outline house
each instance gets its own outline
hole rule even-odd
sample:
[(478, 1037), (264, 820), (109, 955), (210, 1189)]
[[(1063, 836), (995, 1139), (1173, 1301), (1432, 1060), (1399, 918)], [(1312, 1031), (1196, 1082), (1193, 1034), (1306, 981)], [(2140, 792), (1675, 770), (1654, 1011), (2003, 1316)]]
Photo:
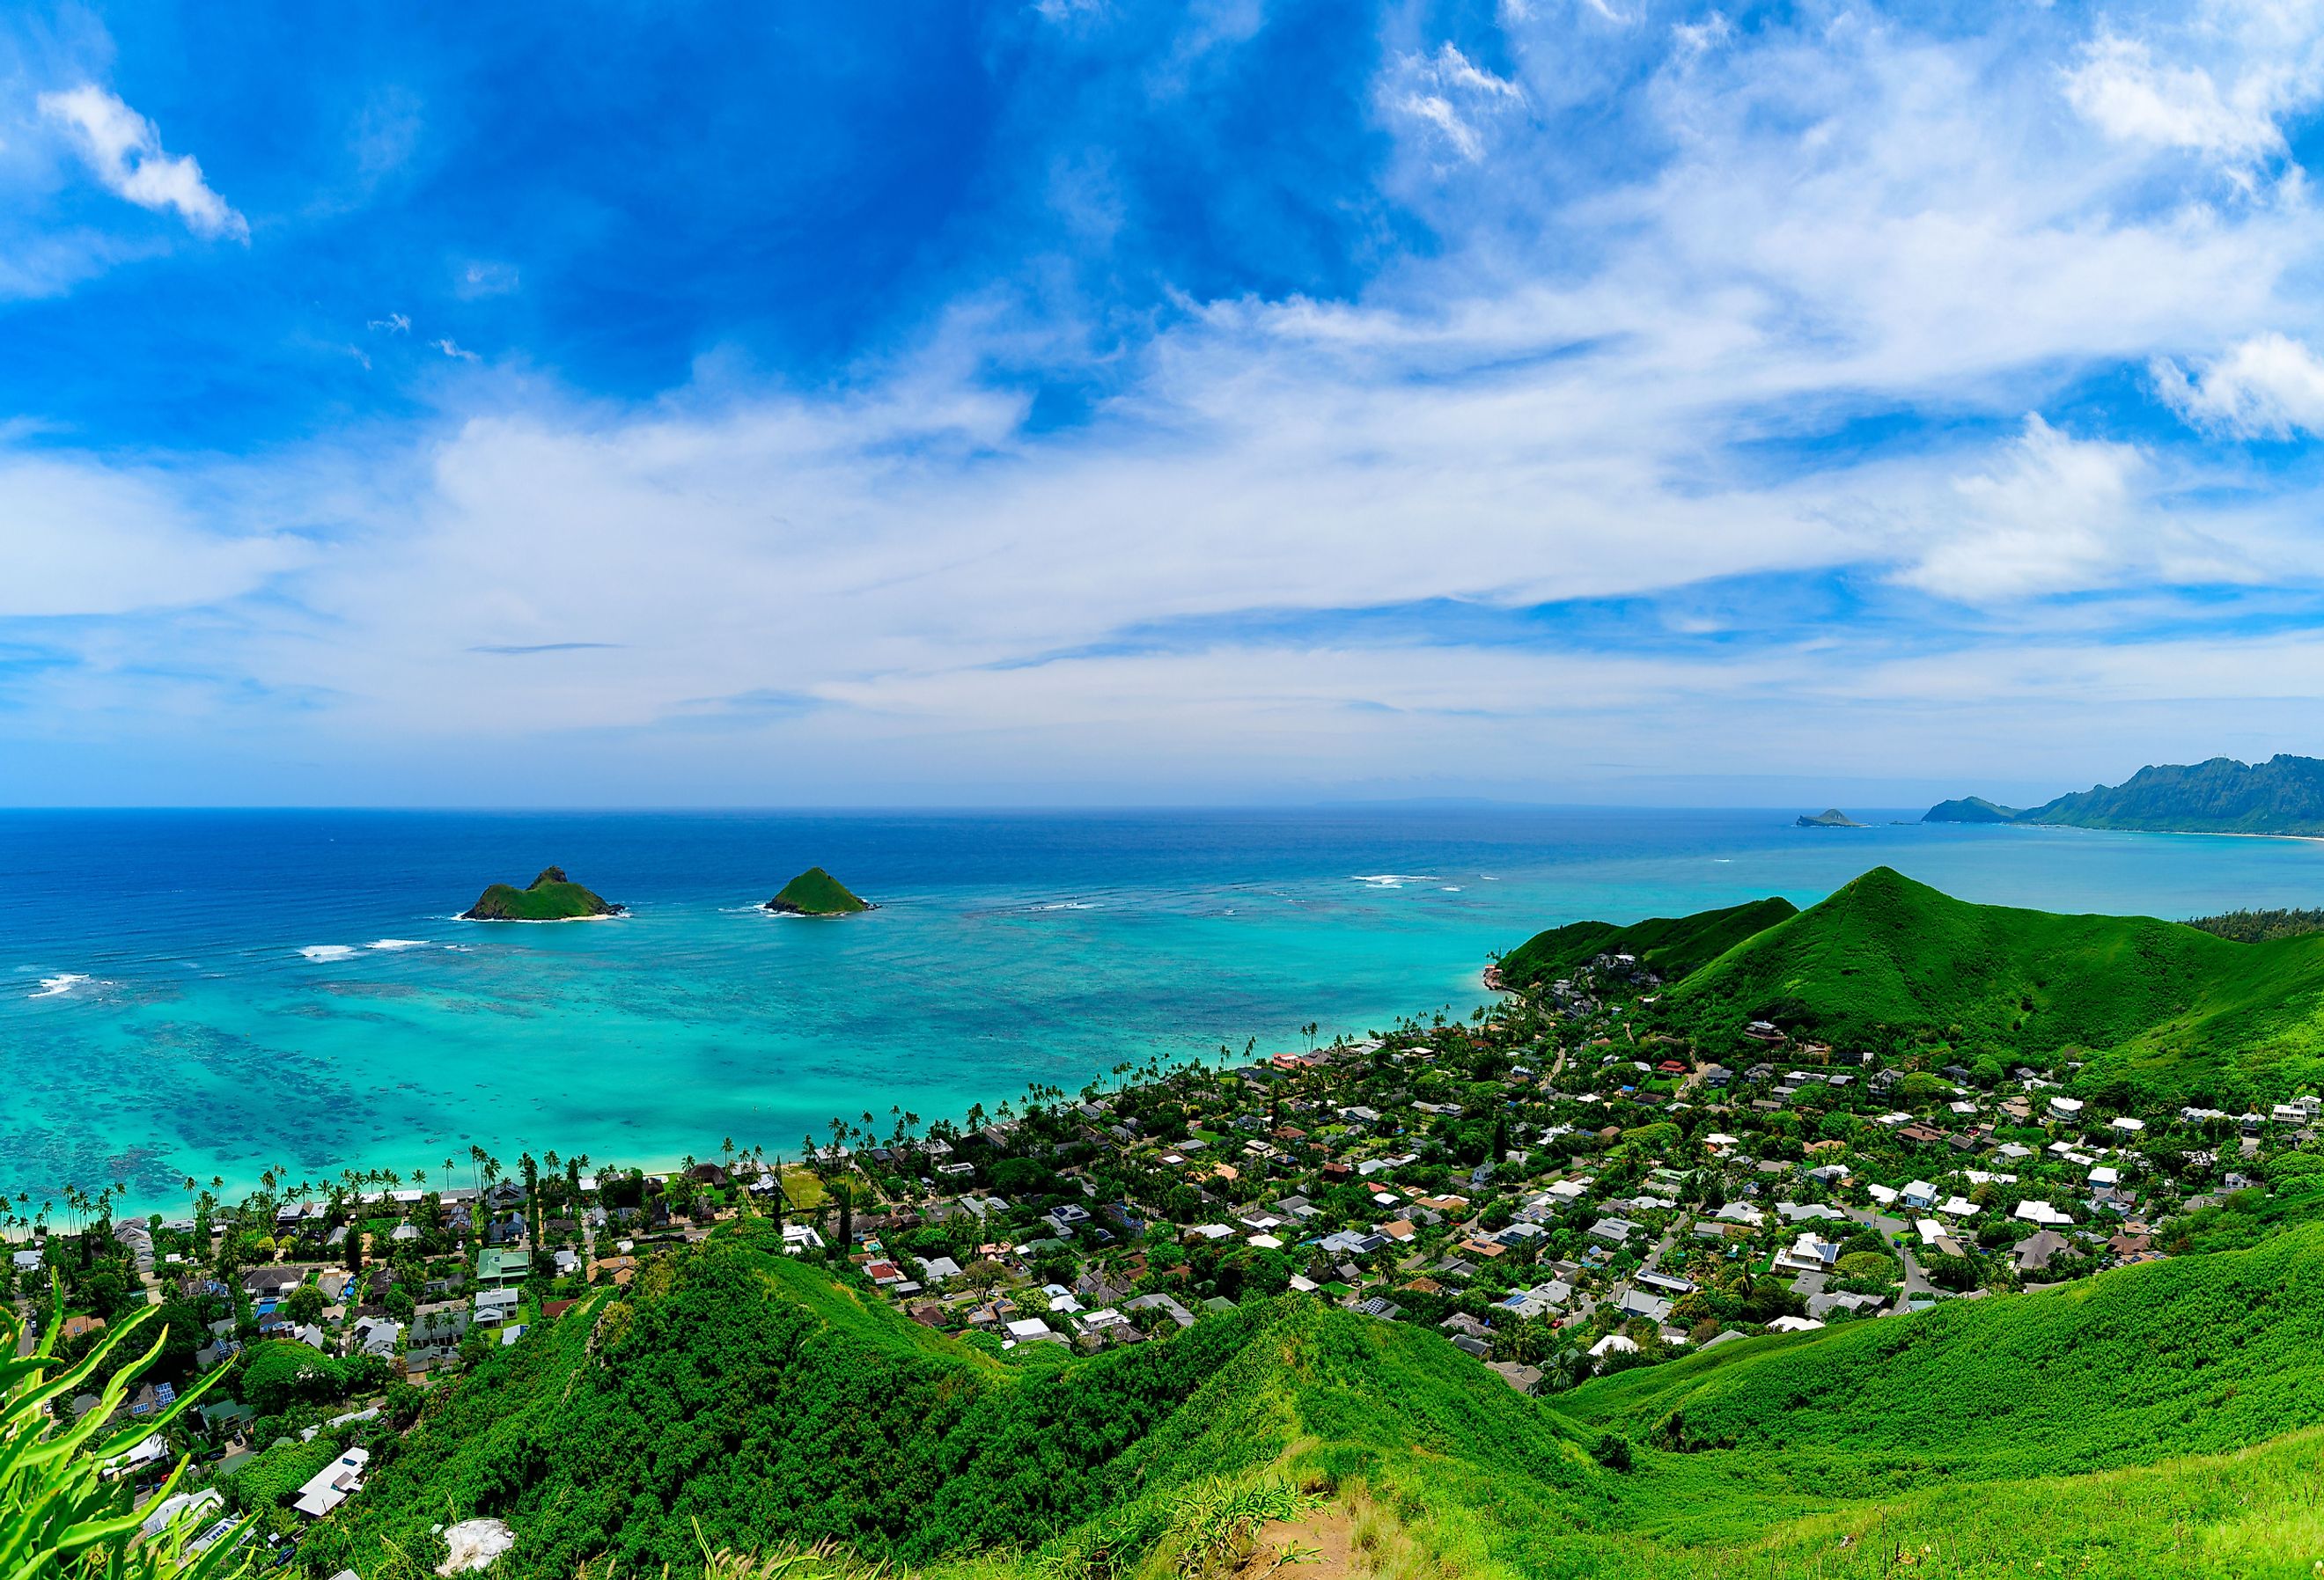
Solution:
[(1813, 1232), (1803, 1232), (1790, 1246), (1779, 1251), (1774, 1259), (1773, 1270), (1779, 1272), (1798, 1273), (1827, 1273), (1834, 1267), (1840, 1256), (1840, 1243), (1821, 1240)]
[(451, 1300), (419, 1306), (415, 1309), (409, 1329), (407, 1342), (413, 1347), (456, 1344), (471, 1326), (472, 1310), (466, 1302)]
[(2052, 1230), (2044, 1228), (2012, 1249), (2013, 1260), (2020, 1273), (2043, 1271), (2057, 1255), (2070, 1249), (2070, 1243)]
[(350, 1355), (359, 1354), (392, 1357), (398, 1351), (401, 1325), (389, 1317), (364, 1318), (356, 1324), (349, 1338), (348, 1352)]
[(2057, 1210), (2045, 1201), (2027, 1199), (2019, 1203), (2013, 1215), (2015, 1219), (2046, 1226), (2067, 1225), (2072, 1223), (2070, 1215)]
[(1931, 1182), (1916, 1179), (1907, 1183), (1900, 1191), (1900, 1199), (1905, 1207), (1919, 1210), (1926, 1210), (1933, 1207), (1938, 1198), (1937, 1187)]
[(2049, 1119), (2061, 1123), (2079, 1123), (2085, 1105), (2082, 1100), (2054, 1095), (2048, 1099), (2047, 1111)]
[(477, 1279), (480, 1285), (488, 1289), (499, 1289), (521, 1283), (530, 1273), (530, 1255), (525, 1251), (487, 1245), (478, 1252)]
[(514, 1314), (519, 1305), (519, 1291), (510, 1289), (480, 1291), (474, 1298), (475, 1322), (487, 1324), (504, 1321)]
[(355, 1492), (361, 1491), (363, 1474), (371, 1455), (366, 1448), (352, 1448), (303, 1485), (291, 1507), (314, 1519), (328, 1515)]
[(1634, 1289), (1624, 1293), (1617, 1302), (1617, 1309), (1627, 1318), (1643, 1318), (1653, 1322), (1658, 1326), (1668, 1321), (1674, 1302)]
[(1038, 1317), (1010, 1320), (1003, 1326), (1011, 1341), (1018, 1343), (1050, 1341), (1061, 1341), (1062, 1336), (1050, 1328), (1045, 1321)]
[(1626, 1244), (1630, 1235), (1638, 1231), (1639, 1225), (1630, 1221), (1615, 1217), (1601, 1218), (1591, 1224), (1587, 1233), (1590, 1236), (1618, 1245)]
[(1530, 1289), (1513, 1292), (1497, 1304), (1519, 1319), (1543, 1316), (1558, 1309), (1572, 1298), (1574, 1292), (1572, 1286), (1561, 1280), (1553, 1280)]
[(1883, 1296), (1840, 1291), (1829, 1291), (1808, 1296), (1805, 1300), (1806, 1316), (1821, 1321), (1828, 1318), (1835, 1309), (1860, 1317), (1877, 1316), (1885, 1310), (1888, 1301)]
[(1155, 1293), (1135, 1298), (1126, 1302), (1124, 1309), (1130, 1311), (1158, 1309), (1165, 1311), (1180, 1328), (1192, 1327), (1196, 1320), (1193, 1313), (1173, 1297), (1166, 1293)]

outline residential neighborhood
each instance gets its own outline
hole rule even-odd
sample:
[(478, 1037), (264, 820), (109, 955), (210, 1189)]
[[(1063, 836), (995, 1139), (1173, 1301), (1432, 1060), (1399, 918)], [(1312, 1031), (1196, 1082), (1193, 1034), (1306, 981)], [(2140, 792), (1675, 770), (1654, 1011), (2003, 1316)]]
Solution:
[(482, 1153), (403, 1178), (350, 1176), (327, 1187), (277, 1177), (234, 1206), (196, 1187), (189, 1215), (117, 1219), (104, 1197), (75, 1198), (68, 1222), (39, 1222), (12, 1247), (7, 1273), (21, 1309), (38, 1314), (52, 1278), (63, 1288), (65, 1353), (88, 1351), (139, 1304), (161, 1305), (171, 1330), (161, 1368), (121, 1409), (133, 1419), (215, 1372), (224, 1380), (120, 1474), (159, 1483), (177, 1448), (198, 1457), (203, 1484), (282, 1545), (360, 1492), (368, 1456), (417, 1418), (432, 1388), (549, 1326), (594, 1317), (659, 1259), (752, 1218), (779, 1220), (781, 1244), (908, 1318), (1010, 1362), (1150, 1341), (1251, 1300), (1299, 1297), (1429, 1329), (1521, 1391), (1550, 1391), (1725, 1342), (2040, 1290), (2113, 1266), (2162, 1258), (2305, 1167), (2323, 1104), (2312, 1094), (2245, 1113), (2198, 1107), (2131, 1115), (2063, 1093), (2072, 1066), (1980, 1067), (1797, 1040), (1762, 1022), (1746, 1033), (1761, 1056), (1740, 1069), (1634, 1037), (1620, 1003), (1640, 976), (1620, 957), (1463, 1021), (1407, 1021), (1389, 1033), (1217, 1065), (1147, 1066), (1074, 1094), (1041, 1088), (960, 1124), (897, 1122), (885, 1137), (844, 1122), (784, 1154), (725, 1140), (712, 1159), (652, 1171), (528, 1153), (513, 1178)]

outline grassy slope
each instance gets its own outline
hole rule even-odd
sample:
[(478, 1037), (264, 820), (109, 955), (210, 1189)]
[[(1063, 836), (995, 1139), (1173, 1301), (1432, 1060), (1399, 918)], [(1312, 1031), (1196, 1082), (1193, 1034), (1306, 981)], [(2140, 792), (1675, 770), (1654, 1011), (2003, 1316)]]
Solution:
[(1851, 1046), (1943, 1039), (1972, 1054), (2102, 1050), (2079, 1080), (2083, 1089), (2152, 1098), (2207, 1096), (2239, 1102), (2284, 1093), (2324, 1074), (2324, 935), (2243, 945), (2156, 919), (2062, 915), (1961, 902), (1883, 867), (1866, 873), (1812, 909), (1753, 937), (1686, 979), (1665, 1000), (1664, 1013), (1718, 1050), (1748, 1020), (1762, 1017)]
[[(1196, 1483), (1263, 1476), (1338, 1489), (1384, 1575), (1664, 1580), (1887, 1575), (1899, 1549), (1946, 1574), (2207, 1575), (2306, 1574), (2320, 1532), (2313, 1492), (2324, 1446), (2315, 1429), (2223, 1456), (2189, 1457), (2324, 1419), (2314, 1361), (2324, 1320), (2323, 1225), (2242, 1252), (2126, 1269), (2062, 1292), (1948, 1306), (1920, 1317), (1727, 1346), (1698, 1359), (1604, 1380), (1551, 1403), (1526, 1400), (1432, 1334), (1296, 1301), (1259, 1305), (1157, 1344), (1034, 1371), (1009, 1367), (904, 1320), (803, 1265), (728, 1244), (540, 1331), (460, 1384), (341, 1518), (319, 1528), (303, 1559), (392, 1575), (386, 1546), (427, 1557), (426, 1526), (456, 1514), (501, 1513), (521, 1531), (507, 1575), (568, 1575), (596, 1550), (689, 1570), (696, 1517), (714, 1544), (748, 1550), (837, 1529), (955, 1580), (1030, 1580), (1049, 1561), (1120, 1541), (1144, 1550)], [(1676, 1454), (1646, 1446), (1670, 1409), (1739, 1446)], [(1636, 1470), (1616, 1474), (1581, 1450), (1609, 1428), (1637, 1441)], [(1167, 1541), (1124, 1573), (1152, 1580), (1170, 1571)]]
[(1702, 967), (1746, 938), (1796, 913), (1796, 907), (1782, 898), (1769, 898), (1681, 918), (1655, 918), (1623, 927), (1600, 921), (1582, 921), (1542, 932), (1510, 952), (1501, 961), (1502, 980), (1513, 986), (1527, 986), (1563, 976), (1602, 953), (1630, 953), (1669, 982)]
[(851, 914), (871, 910), (871, 906), (819, 866), (811, 868), (788, 882), (768, 904), (769, 909), (813, 915)]
[(1679, 1410), (1688, 1441), (1731, 1445), (1733, 1453), (1781, 1459), (1788, 1483), (1850, 1496), (1936, 1478), (1997, 1478), (2096, 1470), (2246, 1446), (2324, 1419), (2324, 1225), (2310, 1225), (2246, 1251), (2144, 1264), (2037, 1295), (1942, 1304), (1923, 1315), (1843, 1326), (1817, 1334), (1732, 1344), (1680, 1363), (1600, 1379), (1560, 1401), (1584, 1425), (1653, 1425)]
[[(1555, 1449), (1554, 1424), (1434, 1335), (1387, 1327), (1299, 1300), (1257, 1304), (1159, 1342), (1042, 1368), (1006, 1366), (833, 1284), (825, 1274), (737, 1237), (641, 1275), (630, 1298), (572, 1316), (481, 1368), (440, 1405), (318, 1557), (356, 1564), (385, 1538), (420, 1547), (445, 1509), (508, 1518), (524, 1538), (508, 1573), (561, 1576), (609, 1550), (628, 1568), (687, 1559), (698, 1518), (714, 1546), (762, 1546), (785, 1538), (839, 1538), (914, 1562), (996, 1547), (1035, 1548), (1092, 1519), (1204, 1477), (1252, 1472), (1317, 1432), (1322, 1406), (1293, 1378), (1360, 1371), (1403, 1402), (1349, 1453), (1481, 1436), (1499, 1444)], [(582, 1342), (595, 1323), (596, 1361), (584, 1364)]]

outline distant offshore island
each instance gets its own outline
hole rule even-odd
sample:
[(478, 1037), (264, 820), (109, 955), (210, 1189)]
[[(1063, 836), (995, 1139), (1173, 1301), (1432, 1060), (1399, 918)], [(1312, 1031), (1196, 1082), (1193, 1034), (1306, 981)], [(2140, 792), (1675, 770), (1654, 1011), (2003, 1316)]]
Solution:
[(1819, 828), (1860, 828), (1870, 827), (1854, 819), (1838, 808), (1829, 808), (1821, 814), (1811, 815), (1803, 814), (1796, 818), (1794, 827)]
[(622, 915), (626, 907), (608, 901), (581, 884), (569, 881), (562, 868), (553, 865), (543, 870), (523, 891), (503, 882), (489, 885), (474, 906), (461, 915), (461, 919), (485, 921), (549, 921), (579, 919)]
[(2250, 764), (2221, 756), (2196, 765), (2147, 765), (2122, 785), (2065, 794), (2034, 808), (2014, 808), (1975, 795), (1940, 802), (1923, 816), (1926, 823), (2024, 824), (2140, 832), (2246, 834), (2286, 836), (2324, 836), (2324, 760), (2280, 753), (2264, 763)]
[(877, 909), (875, 905), (860, 898), (820, 866), (813, 866), (787, 883), (778, 894), (764, 903), (764, 910), (779, 914), (820, 917), (856, 914)]

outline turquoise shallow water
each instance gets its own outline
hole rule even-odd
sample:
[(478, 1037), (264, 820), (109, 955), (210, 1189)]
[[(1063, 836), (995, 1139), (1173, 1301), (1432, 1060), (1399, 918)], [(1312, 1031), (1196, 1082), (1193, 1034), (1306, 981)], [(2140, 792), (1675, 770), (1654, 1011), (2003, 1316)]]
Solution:
[[(1972, 900), (2181, 917), (2239, 905), (2317, 904), (2324, 894), (2324, 845), (2303, 842), (1912, 826), (1798, 831), (1784, 813), (1478, 809), (1028, 815), (164, 813), (0, 815), (0, 1188), (45, 1200), (64, 1183), (127, 1182), (140, 1206), (169, 1207), (185, 1174), (244, 1185), (271, 1165), (316, 1178), (351, 1166), (439, 1169), (475, 1141), (507, 1160), (524, 1150), (586, 1150), (598, 1165), (712, 1154), (723, 1138), (788, 1151), (831, 1118), (902, 1105), (929, 1119), (1019, 1094), (1029, 1080), (1076, 1088), (1118, 1062), (1296, 1043), (1302, 1022), (1359, 1033), (1404, 1012), (1472, 1006), (1488, 952), (1565, 919), (1669, 914), (1779, 892), (1804, 904), (1880, 862)], [(614, 922), (491, 927), (450, 919), (490, 880), (524, 881), (551, 861), (634, 911)], [(796, 870), (819, 861), (884, 909), (839, 922), (773, 919), (754, 907)]]

